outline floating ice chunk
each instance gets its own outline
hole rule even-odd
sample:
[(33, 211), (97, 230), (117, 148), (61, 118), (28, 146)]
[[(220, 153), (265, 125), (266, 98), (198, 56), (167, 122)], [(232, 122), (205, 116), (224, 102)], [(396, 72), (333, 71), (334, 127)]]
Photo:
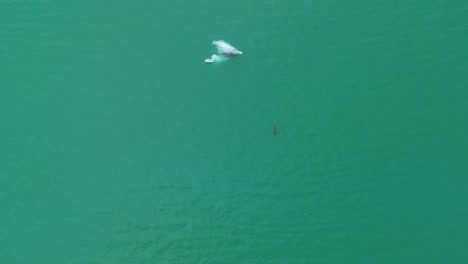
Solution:
[(243, 54), (242, 51), (237, 50), (236, 48), (227, 43), (223, 41), (219, 40), (220, 41), (213, 41), (212, 44), (216, 47), (218, 52), (217, 54), (213, 54), (210, 58), (206, 59), (205, 60), (206, 63), (210, 63), (219, 62), (227, 60), (231, 57), (234, 57)]
[(236, 48), (227, 43), (223, 41), (219, 40), (220, 41), (213, 41), (212, 44), (215, 45), (218, 51), (218, 54), (222, 54), (228, 56), (235, 56), (243, 54), (241, 53), (243, 52), (236, 49)]

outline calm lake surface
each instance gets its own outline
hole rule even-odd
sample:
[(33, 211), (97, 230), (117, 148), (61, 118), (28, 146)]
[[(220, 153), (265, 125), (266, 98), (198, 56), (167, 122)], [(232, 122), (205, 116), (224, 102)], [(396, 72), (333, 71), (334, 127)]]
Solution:
[[(431, 1), (243, 0), (77, 1), (22, 1), (2, 0), (0, 10), (0, 263), (15, 263), (317, 263), (468, 263), (468, 103), (468, 1)], [(216, 65), (202, 62), (216, 51), (210, 41), (224, 39), (244, 53), (240, 56)]]

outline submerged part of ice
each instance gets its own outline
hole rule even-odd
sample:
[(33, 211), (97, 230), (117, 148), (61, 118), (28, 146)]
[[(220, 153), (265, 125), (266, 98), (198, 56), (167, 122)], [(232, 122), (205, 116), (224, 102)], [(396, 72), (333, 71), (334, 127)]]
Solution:
[(230, 55), (241, 55), (242, 53), (243, 52), (236, 49), (236, 48), (227, 43), (223, 41), (219, 40), (220, 41), (213, 41), (212, 44), (216, 46), (217, 49), (219, 54)]
[(223, 58), (215, 54), (213, 54), (210, 58), (206, 59), (205, 60), (206, 63), (210, 63), (222, 61), (223, 59)]

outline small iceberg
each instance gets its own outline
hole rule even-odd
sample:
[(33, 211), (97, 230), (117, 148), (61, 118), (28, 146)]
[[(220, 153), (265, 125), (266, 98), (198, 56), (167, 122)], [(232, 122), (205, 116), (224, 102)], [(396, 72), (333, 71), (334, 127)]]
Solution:
[(217, 49), (219, 54), (221, 54), (229, 56), (235, 56), (243, 54), (241, 53), (243, 52), (236, 49), (236, 48), (225, 42), (221, 41), (213, 41), (212, 44), (216, 46)]
[(206, 59), (205, 60), (206, 63), (210, 63), (223, 61), (228, 59), (228, 58), (237, 56), (243, 54), (242, 51), (237, 50), (236, 48), (225, 42), (221, 40), (217, 41), (212, 41), (212, 45), (216, 46), (218, 53), (219, 54), (213, 54), (210, 58)]

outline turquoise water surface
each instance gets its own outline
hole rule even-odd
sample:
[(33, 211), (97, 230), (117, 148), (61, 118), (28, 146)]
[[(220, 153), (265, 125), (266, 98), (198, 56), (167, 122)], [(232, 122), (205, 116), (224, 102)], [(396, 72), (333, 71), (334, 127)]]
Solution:
[[(468, 154), (467, 1), (373, 1), (249, 0), (227, 1), (199, 0), (122, 1), (84, 0), (4, 1), (0, 1), (0, 263), (393, 263), (468, 263)], [(243, 55), (216, 65), (203, 63), (215, 50), (210, 41), (224, 39), (243, 51)]]

